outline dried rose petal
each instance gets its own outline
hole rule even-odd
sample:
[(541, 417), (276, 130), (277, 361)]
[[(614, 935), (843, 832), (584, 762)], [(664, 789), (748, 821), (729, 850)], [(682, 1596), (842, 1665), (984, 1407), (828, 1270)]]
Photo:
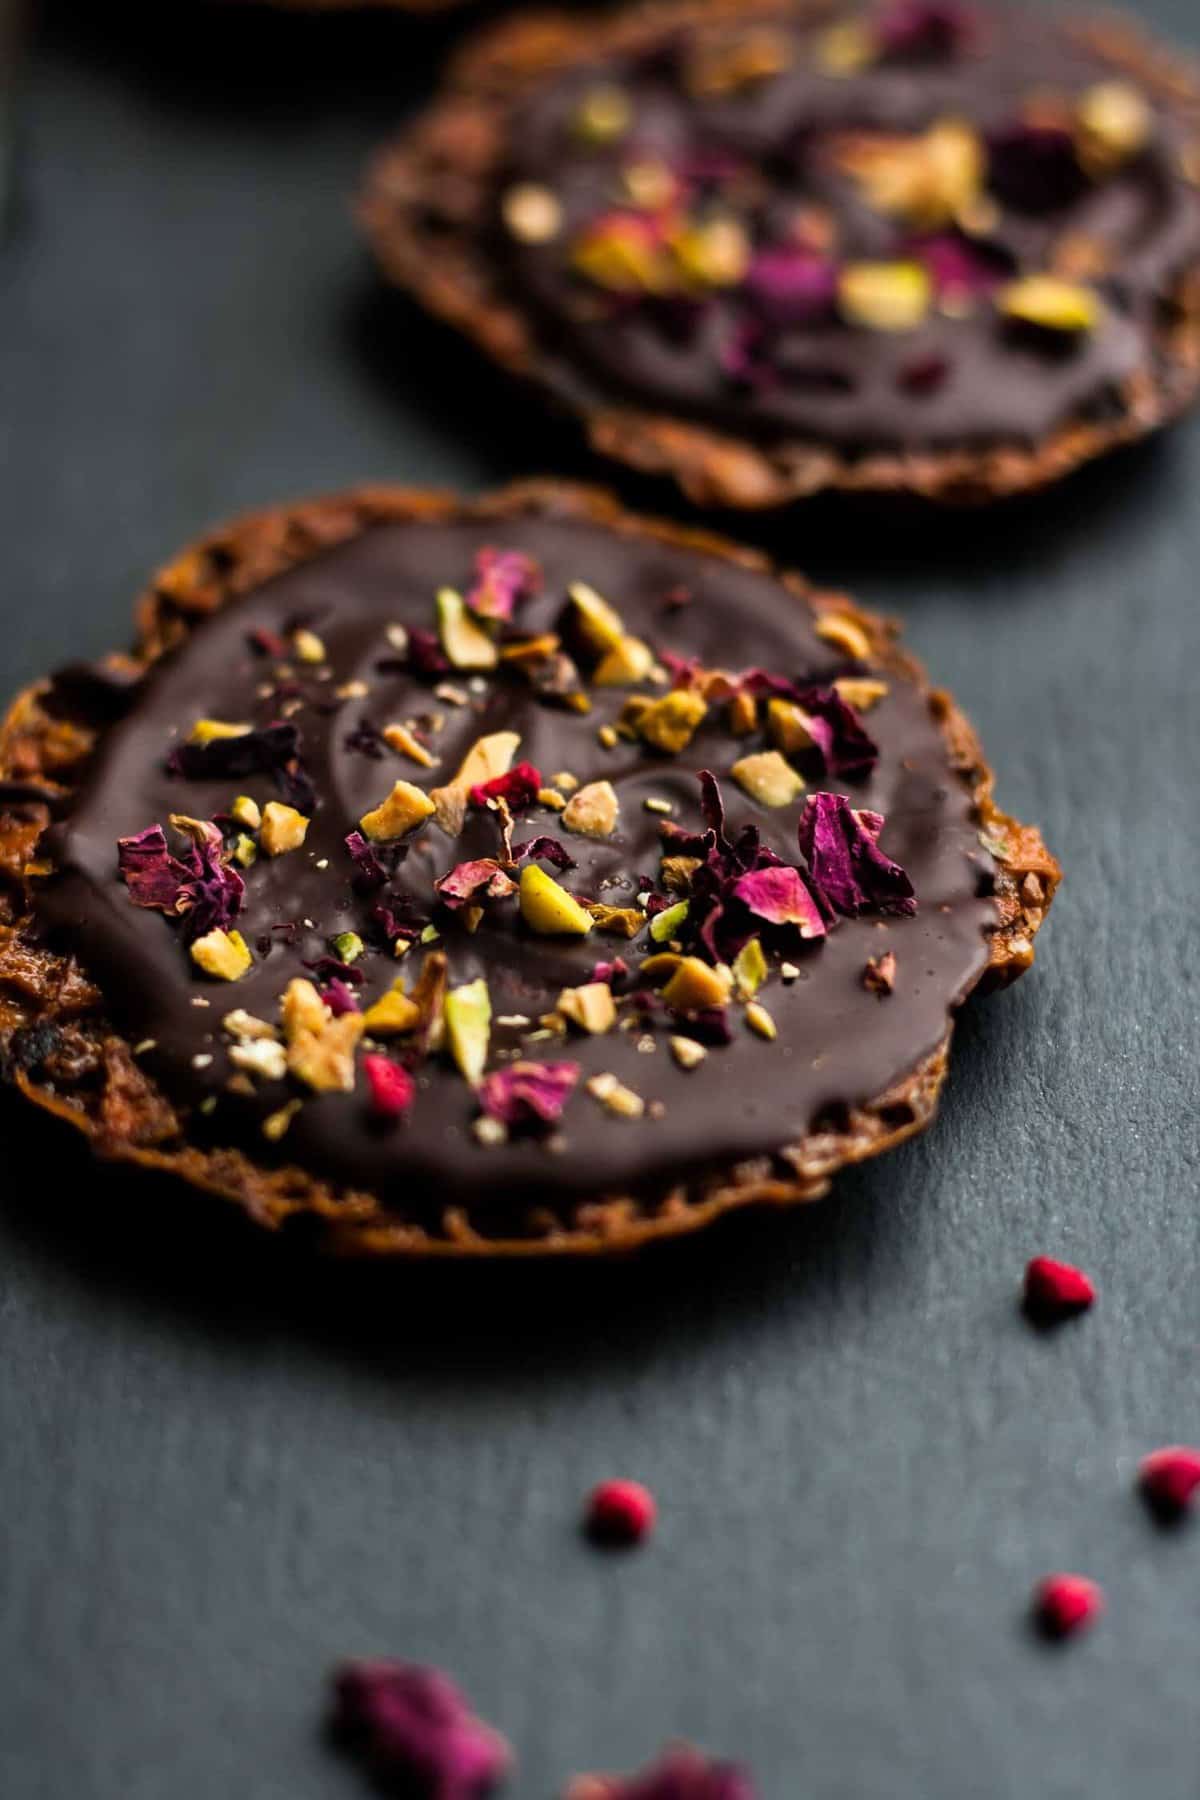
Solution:
[(607, 961), (597, 961), (591, 976), (592, 981), (606, 982), (615, 991), (619, 991), (624, 981), (630, 975), (629, 965), (619, 956)]
[(746, 320), (738, 323), (718, 348), (718, 361), (722, 372), (734, 384), (755, 391), (763, 391), (774, 385), (778, 379), (778, 372), (772, 360), (770, 338), (761, 325), (754, 321)]
[(440, 641), (436, 633), (427, 629), (408, 626), (407, 665), (416, 673), (430, 677), (447, 673), (451, 666), (442, 649)]
[(372, 846), (360, 831), (354, 829), (344, 838), (345, 846), (355, 865), (357, 885), (367, 888), (383, 886), (390, 878), (389, 871), (385, 866), (376, 847)]
[(168, 772), (193, 780), (223, 781), (261, 774), (270, 775), (285, 801), (309, 815), (315, 803), (315, 791), (300, 759), (301, 739), (299, 728), (291, 721), (280, 721), (233, 736), (215, 738), (205, 742), (178, 744), (167, 759)]
[(489, 800), (504, 800), (513, 814), (536, 802), (538, 792), (544, 785), (541, 772), (528, 762), (520, 762), (506, 772), (470, 788), (470, 801), (477, 806), (485, 806)]
[(647, 1536), (653, 1528), (657, 1518), (657, 1506), (653, 1494), (640, 1483), (625, 1479), (615, 1479), (600, 1483), (589, 1496), (586, 1511), (586, 1527), (590, 1536), (603, 1543), (629, 1545), (639, 1542)]
[(761, 316), (774, 326), (783, 327), (820, 323), (832, 317), (836, 307), (838, 284), (836, 266), (831, 259), (797, 248), (787, 246), (760, 251), (753, 259), (745, 283), (747, 295)]
[(822, 755), (826, 773), (839, 778), (862, 779), (872, 771), (878, 760), (878, 748), (864, 727), (858, 714), (843, 698), (833, 686), (803, 689), (798, 696), (798, 702), (806, 715), (807, 723)]
[(875, 36), (883, 56), (892, 61), (923, 61), (940, 60), (952, 56), (970, 40), (974, 22), (965, 7), (953, 0), (893, 0), (874, 24)]
[(512, 619), (518, 601), (537, 591), (541, 581), (540, 567), (535, 560), (519, 550), (507, 550), (484, 546), (475, 558), (476, 580), (464, 596), (467, 606), (479, 616), (507, 622)]
[(544, 1062), (518, 1061), (486, 1076), (478, 1089), (479, 1104), (485, 1114), (511, 1127), (526, 1124), (552, 1124), (558, 1120), (579, 1079), (580, 1064), (570, 1061)]
[(1085, 1273), (1071, 1265), (1043, 1256), (1037, 1256), (1030, 1261), (1025, 1272), (1024, 1296), (1027, 1307), (1035, 1313), (1049, 1316), (1084, 1310), (1095, 1300), (1095, 1288)]
[(959, 234), (947, 232), (909, 241), (906, 252), (921, 262), (929, 273), (939, 296), (975, 296), (989, 293), (1011, 277), (1014, 271), (1011, 259), (987, 249)]
[(847, 796), (822, 792), (808, 797), (799, 824), (799, 845), (809, 865), (810, 878), (826, 901), (839, 913), (852, 917), (871, 910), (907, 916), (916, 913), (917, 905), (910, 880), (902, 868), (881, 852), (876, 841), (885, 822), (879, 814), (853, 810)]
[(119, 871), (134, 905), (171, 914), (175, 913), (182, 883), (187, 877), (187, 870), (170, 854), (164, 830), (155, 823), (135, 835), (117, 840)]
[(322, 996), (331, 1013), (335, 1018), (351, 1012), (357, 1012), (361, 1010), (357, 997), (340, 975), (331, 977)]
[(516, 884), (495, 858), (482, 858), (460, 863), (434, 883), (435, 890), (445, 905), (454, 911), (470, 901), (479, 903), (486, 899), (495, 899), (507, 897), (516, 891)]
[(1167, 1516), (1178, 1516), (1190, 1505), (1200, 1485), (1200, 1449), (1177, 1445), (1161, 1448), (1143, 1458), (1139, 1466), (1139, 1478), (1142, 1491), (1154, 1507)]
[(1043, 1633), (1056, 1638), (1063, 1638), (1090, 1627), (1104, 1609), (1104, 1595), (1098, 1584), (1083, 1576), (1069, 1573), (1056, 1573), (1042, 1578), (1034, 1592), (1034, 1615)]
[(284, 639), (276, 633), (264, 627), (256, 627), (247, 632), (247, 640), (251, 647), (259, 654), (283, 660), (287, 652), (287, 646)]
[(757, 1789), (748, 1771), (731, 1764), (714, 1762), (689, 1746), (681, 1745), (668, 1749), (655, 1764), (629, 1777), (594, 1775), (579, 1777), (568, 1786), (563, 1800), (757, 1800)]
[(379, 1117), (393, 1119), (401, 1116), (412, 1106), (416, 1092), (416, 1086), (412, 1074), (383, 1054), (370, 1053), (362, 1056), (362, 1068), (368, 1084), (372, 1111)]
[(525, 858), (547, 861), (560, 870), (568, 870), (577, 866), (562, 841), (544, 834), (513, 846), (512, 853), (515, 862)]
[(826, 936), (826, 925), (820, 909), (797, 869), (789, 865), (780, 865), (751, 872), (743, 876), (734, 884), (733, 893), (757, 917), (775, 926), (796, 925), (802, 938), (812, 939)]
[(512, 1750), (500, 1734), (477, 1718), (456, 1686), (444, 1673), (432, 1668), (381, 1660), (349, 1663), (335, 1677), (335, 1730), (361, 1753), (379, 1780), (405, 1786), (423, 1800), (480, 1800), (506, 1776), (513, 1764)]

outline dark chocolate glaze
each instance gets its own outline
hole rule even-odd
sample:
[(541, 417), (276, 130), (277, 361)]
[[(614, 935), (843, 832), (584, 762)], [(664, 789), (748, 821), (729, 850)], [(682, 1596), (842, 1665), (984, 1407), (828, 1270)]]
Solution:
[[(413, 1206), (453, 1199), (467, 1206), (631, 1190), (796, 1142), (828, 1109), (878, 1098), (940, 1045), (952, 1011), (984, 971), (996, 911), (967, 786), (951, 770), (946, 746), (921, 690), (899, 679), (868, 720), (882, 753), (872, 778), (845, 792), (887, 816), (882, 846), (909, 871), (920, 903), (916, 918), (844, 921), (821, 946), (800, 953), (801, 978), (785, 986), (775, 965), (762, 997), (780, 1028), (777, 1042), (762, 1042), (734, 1018), (735, 1042), (687, 1074), (672, 1061), (661, 1024), (647, 1053), (630, 1032), (531, 1046), (526, 1055), (577, 1058), (586, 1076), (608, 1070), (666, 1113), (629, 1122), (609, 1115), (580, 1087), (566, 1107), (561, 1150), (527, 1139), (485, 1149), (472, 1138), (472, 1091), (444, 1057), (421, 1068), (417, 1104), (404, 1122), (384, 1129), (370, 1118), (362, 1077), (354, 1094), (309, 1096), (277, 1152), (260, 1135), (261, 1120), (295, 1091), (289, 1082), (264, 1083), (252, 1101), (225, 1093), (230, 1071), (220, 1019), (235, 1006), (274, 1021), (282, 989), (344, 929), (363, 931), (370, 902), (354, 893), (344, 837), (400, 776), (430, 787), (449, 778), (481, 732), (519, 730), (520, 754), (543, 770), (613, 780), (622, 801), (617, 835), (606, 843), (561, 833), (579, 866), (558, 878), (576, 894), (632, 905), (637, 874), (658, 878), (660, 819), (642, 808), (647, 795), (671, 799), (680, 824), (699, 826), (697, 771), (708, 766), (723, 777), (745, 748), (715, 708), (683, 757), (671, 761), (630, 743), (601, 749), (596, 727), (619, 712), (624, 692), (598, 689), (588, 718), (536, 702), (526, 686), (503, 681), (457, 710), (404, 670), (379, 673), (389, 621), (428, 627), (437, 586), (467, 584), (476, 550), (487, 543), (527, 550), (544, 568), (544, 592), (521, 607), (521, 627), (547, 629), (561, 612), (567, 583), (584, 578), (617, 603), (631, 632), (707, 664), (827, 678), (846, 666), (814, 633), (808, 607), (767, 575), (583, 522), (536, 516), (378, 526), (229, 604), (151, 672), (136, 708), (106, 733), (70, 817), (50, 838), (56, 869), (38, 903), (49, 941), (74, 950), (102, 987), (115, 1022), (130, 1041), (156, 1041), (140, 1060), (185, 1108), (219, 1095), (216, 1109), (191, 1121), (199, 1142), (234, 1143)], [(198, 716), (268, 723), (280, 705), (256, 692), (274, 667), (248, 646), (251, 627), (283, 632), (303, 618), (323, 637), (334, 678), (302, 684), (315, 699), (295, 716), (319, 800), (304, 849), (249, 868), (240, 928), (251, 945), (280, 923), (310, 920), (232, 985), (199, 976), (174, 925), (133, 905), (117, 874), (117, 840), (177, 811), (208, 818), (229, 808), (232, 784), (179, 779), (164, 772), (167, 753)], [(541, 1015), (564, 987), (588, 980), (596, 960), (623, 953), (635, 966), (649, 948), (599, 933), (571, 942), (530, 935), (507, 900), (472, 935), (439, 914), (453, 984), (485, 976), (496, 1015)], [(476, 813), (457, 841), (430, 823), (415, 838), (399, 882), (429, 912), (434, 878), (469, 856), (495, 854), (499, 838), (493, 818)], [(392, 753), (377, 761), (344, 743), (363, 716), (377, 723), (443, 710), (439, 770), (421, 771)], [(753, 816), (771, 847), (795, 863), (799, 805), (766, 812), (723, 780), (732, 827)], [(866, 958), (891, 948), (899, 961), (895, 995), (882, 1001), (860, 984)], [(389, 988), (398, 965), (383, 947), (362, 958), (365, 1004)], [(517, 839), (561, 829), (554, 814), (540, 807), (518, 820)], [(491, 1067), (522, 1042), (517, 1029), (494, 1029)], [(355, 678), (371, 684), (368, 698), (336, 703), (331, 689)], [(689, 606), (664, 611), (663, 596), (682, 585), (695, 596)], [(269, 777), (236, 784), (263, 802), (275, 796)], [(400, 966), (411, 982), (424, 952), (414, 949)]]
[[(950, 317), (935, 308), (917, 329), (898, 333), (852, 328), (838, 322), (793, 328), (776, 343), (781, 378), (761, 391), (736, 386), (721, 369), (721, 347), (752, 310), (736, 289), (713, 294), (687, 325), (676, 311), (624, 304), (605, 317), (579, 303), (586, 286), (572, 274), (565, 250), (581, 226), (619, 201), (618, 168), (635, 147), (678, 167), (728, 151), (756, 170), (764, 191), (743, 212), (756, 245), (779, 243), (796, 208), (814, 203), (831, 210), (838, 223), (842, 261), (902, 255), (913, 229), (869, 210), (850, 182), (821, 161), (822, 136), (847, 129), (917, 132), (944, 118), (963, 119), (984, 135), (1010, 126), (1033, 96), (1073, 97), (1122, 71), (1042, 16), (986, 15), (971, 45), (940, 61), (881, 65), (849, 78), (826, 75), (812, 61), (813, 36), (830, 21), (783, 23), (799, 46), (793, 68), (720, 99), (698, 99), (684, 92), (668, 58), (632, 58), (579, 67), (540, 88), (515, 119), (502, 187), (517, 179), (551, 187), (564, 207), (565, 229), (555, 242), (534, 248), (505, 241), (496, 250), (539, 325), (540, 352), (550, 383), (571, 406), (626, 403), (693, 418), (758, 441), (814, 439), (854, 451), (1035, 446), (1070, 420), (1108, 417), (1122, 409), (1121, 386), (1136, 371), (1156, 372), (1163, 305), (1178, 278), (1200, 260), (1200, 195), (1177, 172), (1181, 131), (1173, 118), (1159, 116), (1149, 145), (1122, 169), (1045, 212), (1005, 206), (985, 240), (1014, 273), (1045, 269), (1059, 241), (1084, 235), (1109, 249), (1112, 273), (1096, 283), (1105, 301), (1104, 317), (1091, 334), (1057, 345), (1006, 329), (985, 299), (969, 317)], [(598, 149), (582, 145), (570, 122), (583, 92), (610, 80), (629, 91), (636, 121), (623, 144)], [(927, 385), (910, 374), (944, 363), (945, 379)]]

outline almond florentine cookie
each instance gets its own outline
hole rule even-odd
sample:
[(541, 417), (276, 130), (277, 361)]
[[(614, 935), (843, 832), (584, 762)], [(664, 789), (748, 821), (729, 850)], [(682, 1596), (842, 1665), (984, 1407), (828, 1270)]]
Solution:
[(440, 97), (371, 167), (359, 210), (383, 271), (503, 365), (582, 418), (595, 447), (641, 469), (672, 474), (698, 502), (770, 507), (826, 487), (981, 501), (1037, 486), (1173, 417), (1194, 399), (1200, 353), (1200, 89), (1189, 66), (1120, 22), (1068, 23), (1036, 13), (991, 13), (950, 0), (894, 0), (862, 9), (808, 0), (665, 0), (609, 15), (524, 13), (480, 36), (459, 54)]
[(157, 1167), (235, 1201), (264, 1225), (306, 1215), (350, 1252), (483, 1254), (604, 1249), (689, 1230), (738, 1205), (815, 1199), (838, 1167), (882, 1151), (928, 1123), (943, 1079), (954, 1012), (972, 989), (1005, 983), (1026, 968), (1059, 871), (1037, 834), (996, 809), (990, 774), (965, 719), (898, 647), (893, 627), (721, 540), (628, 516), (602, 494), (548, 483), (523, 485), (477, 503), (383, 487), (264, 513), (215, 533), (163, 571), (141, 603), (136, 651), (47, 680), (15, 702), (0, 733), (0, 1071), (32, 1101), (77, 1125), (102, 1155)]

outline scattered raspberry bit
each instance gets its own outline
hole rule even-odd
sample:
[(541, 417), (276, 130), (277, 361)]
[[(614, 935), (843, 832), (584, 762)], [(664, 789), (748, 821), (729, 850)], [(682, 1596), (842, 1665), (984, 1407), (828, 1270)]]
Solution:
[(1062, 1639), (1089, 1628), (1104, 1610), (1104, 1595), (1099, 1585), (1085, 1577), (1070, 1573), (1056, 1573), (1045, 1577), (1038, 1583), (1034, 1595), (1034, 1615), (1039, 1626), (1046, 1635)]
[(362, 1057), (362, 1067), (369, 1087), (372, 1111), (380, 1118), (393, 1119), (400, 1117), (410, 1108), (415, 1098), (415, 1083), (410, 1073), (387, 1057), (380, 1054), (367, 1054)]
[(509, 1773), (514, 1759), (505, 1738), (473, 1715), (463, 1695), (446, 1675), (436, 1669), (382, 1660), (348, 1663), (335, 1676), (334, 1730), (362, 1756), (381, 1785), (421, 1795), (422, 1800), (481, 1800)]
[(1200, 1484), (1200, 1449), (1175, 1445), (1161, 1448), (1147, 1455), (1139, 1464), (1139, 1478), (1143, 1493), (1154, 1508), (1167, 1517), (1177, 1517), (1189, 1507)]
[(579, 1777), (568, 1786), (563, 1800), (756, 1800), (756, 1788), (748, 1772), (732, 1764), (715, 1762), (688, 1746), (678, 1745), (669, 1749), (651, 1766), (630, 1776), (588, 1775)]
[(649, 1489), (631, 1480), (617, 1479), (600, 1483), (589, 1497), (586, 1514), (586, 1527), (591, 1538), (606, 1544), (632, 1545), (642, 1541), (653, 1529), (657, 1515), (657, 1504)]
[(1086, 1274), (1071, 1265), (1043, 1256), (1032, 1258), (1026, 1269), (1024, 1292), (1026, 1308), (1037, 1317), (1051, 1318), (1088, 1309), (1095, 1298), (1095, 1288)]

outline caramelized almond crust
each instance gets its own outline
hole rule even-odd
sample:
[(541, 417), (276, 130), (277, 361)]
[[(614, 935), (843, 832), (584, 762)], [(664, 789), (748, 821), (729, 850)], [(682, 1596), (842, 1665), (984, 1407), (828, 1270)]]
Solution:
[[(579, 12), (525, 13), (476, 35), (453, 61), (441, 94), (402, 136), (378, 153), (368, 170), (357, 209), (360, 221), (385, 276), (466, 336), (507, 372), (545, 387), (548, 379), (534, 323), (515, 298), (486, 245), (486, 225), (497, 173), (505, 161), (510, 121), (532, 90), (579, 63), (635, 50), (676, 29), (725, 21), (827, 14), (831, 0), (698, 0), (645, 0), (604, 20)], [(1068, 422), (1032, 448), (1016, 444), (847, 455), (835, 445), (798, 439), (765, 445), (638, 405), (598, 404), (585, 411), (583, 424), (593, 449), (646, 473), (672, 477), (696, 504), (766, 510), (831, 489), (854, 493), (909, 494), (944, 503), (979, 504), (1044, 487), (1101, 454), (1140, 439), (1184, 413), (1200, 389), (1200, 267), (1183, 270), (1159, 321), (1153, 366), (1139, 368), (1123, 383), (1111, 418)], [(1110, 15), (1071, 26), (1074, 37), (1164, 105), (1200, 117), (1200, 74), (1188, 60), (1148, 39), (1132, 21)]]
[[(66, 812), (104, 727), (89, 716), (68, 676), (41, 682), (17, 698), (0, 728), (0, 1074), (38, 1106), (77, 1127), (100, 1157), (164, 1171), (237, 1204), (257, 1223), (274, 1228), (306, 1216), (328, 1249), (356, 1255), (454, 1256), (575, 1254), (622, 1250), (698, 1229), (726, 1213), (752, 1204), (788, 1205), (824, 1196), (837, 1169), (876, 1155), (920, 1131), (932, 1120), (948, 1064), (950, 1029), (938, 1049), (889, 1091), (777, 1153), (721, 1168), (648, 1198), (611, 1194), (577, 1205), (568, 1218), (530, 1209), (523, 1217), (484, 1218), (447, 1205), (435, 1230), (406, 1218), (371, 1193), (332, 1186), (298, 1167), (265, 1167), (236, 1148), (201, 1149), (188, 1142), (186, 1119), (135, 1062), (131, 1047), (106, 1018), (104, 997), (78, 962), (50, 954), (39, 942), (30, 898), (42, 829)], [(775, 572), (766, 558), (705, 532), (633, 517), (600, 490), (529, 481), (475, 503), (438, 493), (376, 487), (261, 512), (213, 532), (162, 570), (138, 602), (136, 648), (105, 663), (113, 678), (134, 680), (225, 603), (380, 522), (426, 519), (510, 519), (529, 514), (584, 520), (629, 538), (702, 551), (744, 568), (773, 574), (812, 609), (851, 617), (870, 638), (872, 664), (918, 685), (943, 736), (955, 772), (973, 796), (973, 816), (995, 861), (997, 922), (981, 987), (1005, 986), (1033, 963), (1035, 938), (1061, 874), (1036, 829), (1012, 821), (993, 801), (993, 779), (972, 728), (947, 694), (927, 687), (921, 667), (899, 647), (895, 623), (855, 608), (843, 594), (813, 590), (799, 575)]]

